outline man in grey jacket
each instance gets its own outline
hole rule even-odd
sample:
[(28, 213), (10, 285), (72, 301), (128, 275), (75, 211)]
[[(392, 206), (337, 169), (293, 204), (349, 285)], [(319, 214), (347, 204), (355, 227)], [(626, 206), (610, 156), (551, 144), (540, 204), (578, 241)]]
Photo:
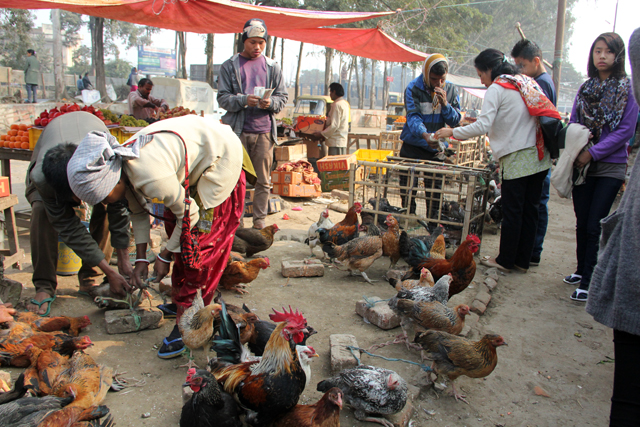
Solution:
[[(222, 64), (218, 81), (218, 104), (228, 112), (222, 118), (223, 123), (228, 124), (240, 138), (254, 166), (257, 178), (253, 203), (253, 227), (260, 229), (264, 228), (270, 189), (270, 175), (273, 158), (273, 146), (277, 139), (275, 119), (275, 115), (285, 107), (288, 99), (288, 94), (285, 88), (280, 66), (273, 60), (262, 55), (267, 39), (267, 31), (265, 23), (259, 19), (251, 19), (245, 25), (242, 35), (244, 50)], [(267, 93), (263, 97), (262, 92), (266, 89)], [(274, 91), (268, 97), (270, 90)]]
[(40, 75), (40, 64), (33, 49), (27, 49), (27, 65), (24, 73), (27, 92), (27, 99), (26, 103), (36, 103), (36, 95), (38, 83)]
[[(99, 203), (93, 207), (89, 233), (75, 213), (74, 207), (79, 205), (79, 199), (70, 191), (66, 171), (66, 166), (78, 143), (90, 132), (95, 130), (108, 131), (104, 124), (95, 116), (86, 112), (73, 112), (55, 119), (48, 125), (41, 135), (34, 150), (27, 173), (25, 195), (32, 207), (30, 237), (34, 272), (32, 280), (36, 289), (36, 295), (27, 306), (29, 310), (45, 315), (49, 313), (51, 304), (55, 299), (57, 284), (56, 274), (58, 254), (58, 238), (69, 246), (82, 260), (82, 266), (78, 274), (81, 292), (90, 293), (96, 277), (105, 273), (113, 295), (123, 296), (129, 285), (123, 275), (129, 276), (132, 284), (134, 277), (128, 254), (129, 238), (129, 216), (125, 203), (105, 204)], [(116, 248), (119, 273), (109, 266), (112, 248)], [(61, 181), (68, 190), (65, 194), (54, 189)]]

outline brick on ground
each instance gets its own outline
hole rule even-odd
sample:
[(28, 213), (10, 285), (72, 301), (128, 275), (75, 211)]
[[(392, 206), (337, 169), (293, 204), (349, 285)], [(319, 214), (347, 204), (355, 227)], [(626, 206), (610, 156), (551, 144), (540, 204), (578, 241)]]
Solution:
[(282, 261), (281, 266), (281, 272), (283, 277), (317, 277), (324, 276), (324, 266), (320, 260), (316, 259), (311, 259), (309, 260), (294, 260)]
[(330, 337), (330, 346), (331, 368), (333, 375), (343, 370), (357, 366), (357, 362), (351, 351), (346, 347), (349, 346), (358, 347), (356, 339), (354, 335), (344, 334), (332, 334)]
[(478, 293), (483, 292), (489, 294), (491, 293), (491, 289), (484, 283), (479, 283), (481, 284), (477, 285), (477, 289)]
[(386, 416), (387, 419), (393, 423), (394, 427), (406, 427), (411, 419), (414, 412), (414, 407), (412, 402), (408, 399), (406, 404), (404, 408), (399, 412), (395, 414)]
[(355, 310), (357, 314), (364, 318), (366, 318), (370, 303), (372, 304), (377, 302), (381, 300), (382, 299), (376, 296), (371, 296), (373, 297), (368, 297), (367, 300), (360, 300), (356, 302), (356, 305)]
[(490, 277), (486, 277), (484, 281), (484, 285), (492, 292), (495, 288), (497, 285), (497, 281)]
[(382, 302), (376, 304), (368, 310), (367, 318), (371, 323), (384, 330), (394, 329), (400, 325), (400, 317), (390, 308), (386, 302)]
[(147, 329), (157, 329), (163, 324), (163, 315), (161, 310), (154, 308), (137, 309), (136, 312), (140, 319), (140, 324), (138, 328), (136, 321), (129, 309), (106, 311), (105, 314), (106, 332), (110, 334), (116, 334), (134, 332)]
[(480, 291), (476, 294), (475, 299), (481, 302), (486, 306), (488, 306), (491, 300), (491, 296), (488, 292), (484, 291)]
[(478, 315), (483, 315), (487, 308), (487, 306), (478, 300), (474, 300), (471, 305), (470, 307), (470, 311)]
[(331, 196), (332, 198), (336, 198), (339, 200), (347, 200), (348, 202), (349, 197), (349, 193), (348, 191), (340, 190), (335, 190), (335, 189), (331, 191)]

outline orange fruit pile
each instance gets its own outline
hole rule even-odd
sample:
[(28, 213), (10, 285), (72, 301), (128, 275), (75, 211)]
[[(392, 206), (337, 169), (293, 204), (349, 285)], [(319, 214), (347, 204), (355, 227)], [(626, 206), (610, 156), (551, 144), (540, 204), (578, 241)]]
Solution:
[(7, 148), (22, 149), (29, 149), (29, 136), (28, 129), (32, 126), (13, 124), (10, 128), (6, 135), (0, 135), (0, 139), (1, 147)]
[(401, 116), (397, 118), (394, 122), (395, 123), (406, 123), (406, 118), (405, 116)]

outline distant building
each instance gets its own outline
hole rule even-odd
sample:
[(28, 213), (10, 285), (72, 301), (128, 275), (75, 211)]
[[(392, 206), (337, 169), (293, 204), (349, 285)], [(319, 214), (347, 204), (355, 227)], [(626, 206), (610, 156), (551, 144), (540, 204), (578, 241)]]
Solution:
[[(189, 75), (191, 80), (202, 81), (206, 81), (206, 64), (190, 64), (190, 71)], [(214, 64), (213, 67), (214, 80), (214, 84), (213, 88), (217, 90), (217, 80), (221, 64)]]
[[(42, 35), (44, 36), (44, 44), (43, 48), (47, 51), (53, 53), (53, 32), (51, 24), (42, 24), (42, 26), (31, 30), (31, 36), (36, 37)], [(79, 41), (76, 45), (68, 47), (62, 46), (63, 63), (63, 67), (65, 68), (73, 66), (73, 53), (80, 45)]]

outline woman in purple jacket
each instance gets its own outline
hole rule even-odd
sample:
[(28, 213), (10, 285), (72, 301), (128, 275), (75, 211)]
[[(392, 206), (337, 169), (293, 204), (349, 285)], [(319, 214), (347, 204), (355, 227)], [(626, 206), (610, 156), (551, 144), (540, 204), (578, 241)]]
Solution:
[(625, 71), (625, 45), (617, 33), (602, 33), (593, 43), (590, 52), (588, 66), (589, 79), (581, 86), (575, 99), (570, 122), (579, 123), (589, 128), (591, 134), (590, 141), (577, 158), (574, 164), (574, 175), (577, 179), (572, 194), (576, 218), (577, 262), (577, 269), (575, 273), (565, 277), (564, 283), (580, 285), (571, 296), (572, 300), (585, 302), (588, 297), (588, 291), (592, 273), (597, 260), (598, 246), (601, 230), (600, 221), (607, 216), (618, 192), (624, 181), (627, 163), (627, 143), (633, 137), (638, 111), (638, 107), (633, 96), (629, 79)]

